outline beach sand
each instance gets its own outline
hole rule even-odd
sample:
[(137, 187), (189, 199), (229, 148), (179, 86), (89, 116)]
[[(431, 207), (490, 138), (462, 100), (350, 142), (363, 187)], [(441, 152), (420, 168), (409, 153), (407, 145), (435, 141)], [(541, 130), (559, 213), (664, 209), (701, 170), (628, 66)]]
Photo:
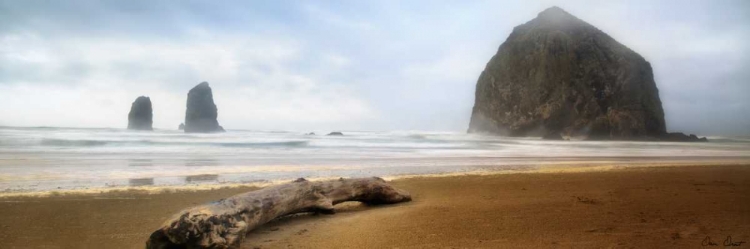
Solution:
[[(638, 167), (589, 172), (504, 174), (472, 176), (428, 177), (393, 180), (392, 185), (411, 191), (414, 200), (408, 203), (373, 207), (352, 203), (340, 204), (336, 215), (300, 215), (271, 222), (250, 234), (242, 248), (520, 248), (541, 247), (608, 248), (700, 248), (708, 236), (720, 249), (729, 235), (734, 243), (750, 242), (750, 165), (726, 166)], [(0, 221), (0, 248), (143, 248), (147, 236), (172, 214), (184, 208), (250, 190), (246, 187), (173, 193), (117, 192), (92, 195), (62, 195), (46, 197), (0, 197), (0, 208), (4, 217)], [(739, 248), (750, 247), (750, 243), (743, 243)]]

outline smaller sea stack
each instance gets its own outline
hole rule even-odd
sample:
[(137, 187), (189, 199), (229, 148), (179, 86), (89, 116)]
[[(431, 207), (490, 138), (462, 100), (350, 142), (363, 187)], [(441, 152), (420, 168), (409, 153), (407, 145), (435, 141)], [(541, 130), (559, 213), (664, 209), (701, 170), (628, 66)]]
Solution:
[(132, 103), (130, 111), (128, 115), (128, 129), (133, 130), (153, 130), (152, 126), (153, 122), (152, 104), (149, 97), (144, 96), (140, 96)]
[(216, 106), (213, 99), (212, 90), (209, 86), (208, 82), (202, 82), (190, 90), (188, 94), (184, 131), (187, 133), (203, 133), (224, 132), (224, 130), (218, 123), (217, 118), (218, 114)]

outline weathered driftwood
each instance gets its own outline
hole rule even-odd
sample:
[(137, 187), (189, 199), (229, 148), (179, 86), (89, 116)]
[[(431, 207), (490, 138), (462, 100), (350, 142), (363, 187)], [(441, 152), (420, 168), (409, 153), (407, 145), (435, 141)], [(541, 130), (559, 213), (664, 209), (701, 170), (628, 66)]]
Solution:
[(301, 178), (291, 183), (272, 187), (237, 195), (211, 203), (183, 210), (164, 223), (162, 227), (152, 233), (146, 244), (146, 248), (236, 248), (248, 232), (278, 217), (296, 213), (308, 212), (333, 213), (335, 204), (347, 201), (357, 201), (369, 204), (387, 204), (403, 202), (411, 200), (410, 194), (405, 191), (394, 188), (381, 179), (373, 176), (373, 178), (344, 179), (316, 182), (311, 182)]

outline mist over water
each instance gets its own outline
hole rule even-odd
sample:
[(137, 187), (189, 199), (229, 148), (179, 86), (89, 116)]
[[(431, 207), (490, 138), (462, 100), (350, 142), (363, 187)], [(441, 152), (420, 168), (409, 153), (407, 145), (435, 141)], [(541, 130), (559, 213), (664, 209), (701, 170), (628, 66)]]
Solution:
[(394, 131), (385, 132), (343, 131), (344, 136), (324, 136), (329, 131), (316, 131), (317, 135), (282, 131), (232, 131), (214, 134), (188, 134), (174, 130), (159, 130), (152, 132), (138, 132), (121, 129), (90, 129), (45, 127), (33, 128), (0, 127), (0, 191), (7, 192), (155, 185), (160, 186), (260, 182), (295, 178), (386, 176), (463, 172), (482, 170), (534, 170), (538, 165), (571, 162), (617, 162), (621, 163), (680, 159), (698, 161), (702, 158), (731, 157), (747, 157), (750, 150), (750, 138), (709, 137), (710, 143), (631, 142), (609, 141), (547, 141), (536, 138), (515, 138), (448, 132)]

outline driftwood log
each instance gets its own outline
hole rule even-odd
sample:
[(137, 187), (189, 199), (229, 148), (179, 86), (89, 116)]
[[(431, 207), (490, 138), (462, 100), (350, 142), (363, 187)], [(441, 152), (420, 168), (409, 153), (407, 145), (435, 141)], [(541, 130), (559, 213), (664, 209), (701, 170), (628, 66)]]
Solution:
[(152, 233), (146, 244), (146, 248), (152, 249), (181, 248), (237, 248), (248, 232), (270, 221), (275, 218), (296, 213), (313, 212), (331, 214), (335, 211), (333, 205), (347, 201), (356, 201), (368, 204), (387, 204), (403, 202), (411, 200), (410, 194), (389, 185), (382, 178), (372, 178), (344, 179), (315, 182), (311, 182), (301, 178), (290, 183), (241, 194), (207, 204), (190, 208), (180, 212), (164, 223), (162, 227)]

